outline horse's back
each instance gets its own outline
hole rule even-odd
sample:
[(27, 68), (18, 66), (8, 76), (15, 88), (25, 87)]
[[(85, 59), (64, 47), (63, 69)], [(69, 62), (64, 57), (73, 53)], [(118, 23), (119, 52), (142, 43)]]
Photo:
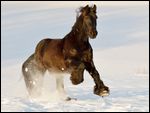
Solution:
[(60, 53), (62, 51), (63, 47), (63, 39), (52, 39), (46, 38), (48, 39), (44, 39), (40, 41), (37, 45), (35, 50), (35, 54), (41, 54), (39, 55), (44, 56), (45, 52), (49, 52), (50, 54), (58, 52), (56, 53)]

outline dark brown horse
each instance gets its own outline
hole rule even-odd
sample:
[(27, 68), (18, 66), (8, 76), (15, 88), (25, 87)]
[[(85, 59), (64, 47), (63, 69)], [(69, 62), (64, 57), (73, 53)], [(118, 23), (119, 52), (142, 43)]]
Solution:
[[(88, 5), (79, 9), (81, 14), (78, 16), (76, 21), (70, 33), (69, 33), (62, 39), (44, 39), (40, 41), (36, 47), (34, 54), (31, 55), (24, 63), (22, 67), (22, 70), (27, 88), (30, 94), (35, 93), (37, 94), (40, 93), (39, 86), (42, 86), (42, 78), (47, 69), (50, 72), (64, 73), (67, 72), (71, 74), (70, 80), (71, 80), (74, 85), (80, 84), (84, 79), (83, 74), (85, 69), (86, 70), (87, 70), (94, 80), (95, 84), (94, 89), (94, 94), (101, 96), (104, 96), (109, 94), (109, 88), (105, 86), (103, 82), (100, 78), (100, 76), (94, 65), (93, 60), (93, 51), (91, 46), (89, 42), (89, 38), (93, 39), (96, 38), (97, 34), (96, 25), (97, 25), (96, 6), (95, 4), (93, 7), (89, 7)], [(57, 78), (56, 76), (56, 82), (57, 88), (59, 91), (64, 93), (64, 86), (62, 76), (58, 76)]]

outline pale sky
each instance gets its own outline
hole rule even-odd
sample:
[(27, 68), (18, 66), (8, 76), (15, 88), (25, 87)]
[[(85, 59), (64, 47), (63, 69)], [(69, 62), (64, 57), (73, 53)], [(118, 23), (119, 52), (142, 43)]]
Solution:
[(7, 3), (7, 5), (19, 5), (21, 3), (25, 5), (28, 3), (30, 3), (27, 5), (31, 6), (35, 6), (35, 4), (39, 6), (37, 7), (44, 7), (42, 6), (46, 7), (48, 6), (53, 8), (56, 7), (58, 8), (63, 7), (77, 7), (83, 5), (91, 4), (95, 4), (99, 6), (141, 6), (145, 5), (149, 6), (149, 2), (147, 1), (35, 1), (37, 2), (33, 1), (3, 1), (0, 3), (4, 4), (2, 3)]

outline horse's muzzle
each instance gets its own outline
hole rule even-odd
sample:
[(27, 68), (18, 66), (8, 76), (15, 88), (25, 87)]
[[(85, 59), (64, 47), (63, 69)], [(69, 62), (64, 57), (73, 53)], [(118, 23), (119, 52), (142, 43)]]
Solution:
[(91, 39), (95, 39), (98, 33), (96, 30), (90, 32), (90, 37)]

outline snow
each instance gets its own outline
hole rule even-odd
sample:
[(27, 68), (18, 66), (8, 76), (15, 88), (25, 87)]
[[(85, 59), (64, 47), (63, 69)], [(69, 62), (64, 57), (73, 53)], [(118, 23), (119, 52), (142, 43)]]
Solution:
[[(94, 2), (90, 1), (86, 2), (27, 2), (6, 2), (2, 2), (1, 10), (2, 9), (1, 15), (2, 41), (1, 45), (2, 49), (1, 64), (1, 111), (6, 112), (6, 111), (15, 112), (13, 111), (22, 112), (27, 112), (42, 111), (40, 112), (64, 111), (69, 112), (73, 111), (80, 112), (78, 111), (89, 112), (87, 111), (96, 112), (131, 112), (148, 112), (149, 110), (149, 2)], [(104, 82), (110, 89), (110, 95), (104, 98), (94, 95), (93, 92), (94, 83), (91, 76), (86, 71), (84, 74), (84, 82), (76, 86), (72, 85), (68, 74), (65, 74), (65, 88), (68, 95), (74, 99), (70, 101), (64, 101), (59, 98), (59, 94), (55, 89), (56, 85), (54, 77), (57, 73), (46, 73), (44, 80), (44, 88), (41, 97), (35, 99), (28, 97), (27, 92), (21, 70), (22, 63), (32, 54), (37, 43), (42, 39), (48, 37), (59, 38), (67, 34), (70, 30), (75, 21), (76, 14), (75, 13), (76, 8), (77, 8), (88, 3), (90, 4), (94, 3), (98, 5), (98, 27), (97, 25), (98, 34), (97, 38), (93, 40), (90, 40), (94, 51), (94, 61), (97, 69), (101, 75), (101, 77)], [(64, 70), (63, 66), (61, 70)], [(28, 71), (27, 67), (25, 71)]]

